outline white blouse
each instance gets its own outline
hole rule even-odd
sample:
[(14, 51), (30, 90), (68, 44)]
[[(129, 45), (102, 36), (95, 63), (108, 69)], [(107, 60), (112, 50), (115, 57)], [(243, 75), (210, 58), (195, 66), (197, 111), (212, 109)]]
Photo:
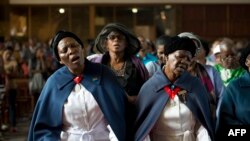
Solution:
[(159, 118), (153, 128), (150, 134), (150, 140), (148, 136), (146, 140), (157, 141), (209, 141), (211, 140), (209, 135), (206, 129), (197, 121), (192, 113), (185, 104), (180, 101), (178, 96), (175, 96), (173, 100), (170, 99), (166, 105)]
[(76, 84), (74, 88), (70, 94), (67, 100), (64, 105), (63, 114), (63, 130), (61, 133), (61, 140), (64, 141), (117, 141), (117, 139), (111, 128), (108, 124), (104, 117), (103, 113), (100, 108), (98, 104), (92, 94), (81, 84)]

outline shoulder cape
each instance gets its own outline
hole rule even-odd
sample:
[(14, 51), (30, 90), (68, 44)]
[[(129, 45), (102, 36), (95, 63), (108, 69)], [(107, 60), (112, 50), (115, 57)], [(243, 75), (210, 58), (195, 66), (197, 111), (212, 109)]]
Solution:
[[(162, 70), (158, 70), (155, 75), (152, 76), (142, 87), (138, 97), (136, 108), (137, 112), (135, 127), (135, 132), (134, 141), (142, 141), (150, 132), (154, 125), (158, 119), (168, 100), (169, 100), (169, 96), (165, 93), (164, 88), (167, 85), (172, 84), (166, 77), (163, 73)], [(212, 140), (214, 140), (214, 128), (212, 120), (211, 111), (209, 104), (208, 96), (206, 91), (204, 87), (198, 78), (191, 76), (189, 73), (185, 72), (177, 80), (173, 85), (178, 86), (183, 89), (187, 90), (186, 105), (192, 112), (196, 118), (207, 130)]]
[[(28, 137), (28, 141), (49, 140), (59, 140), (62, 127), (62, 120), (63, 106), (74, 86), (75, 85), (73, 81), (74, 76), (70, 73), (68, 69), (64, 66), (55, 72), (47, 81), (41, 93), (34, 111), (31, 123)], [(118, 139), (121, 141), (126, 141), (126, 123), (125, 118), (127, 99), (124, 91), (115, 78), (114, 74), (110, 70), (104, 66), (100, 64), (91, 63), (86, 58), (85, 63), (85, 69), (83, 73), (83, 79), (81, 82), (86, 89), (92, 93), (95, 99), (99, 105), (106, 119), (110, 125)]]

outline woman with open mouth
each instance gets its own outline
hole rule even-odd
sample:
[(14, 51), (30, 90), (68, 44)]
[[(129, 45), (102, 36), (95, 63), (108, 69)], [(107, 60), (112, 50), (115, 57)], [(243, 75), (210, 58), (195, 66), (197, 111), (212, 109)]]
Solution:
[(112, 79), (116, 76), (112, 72), (112, 71), (103, 65), (91, 62), (86, 59), (84, 54), (83, 43), (74, 33), (66, 31), (59, 31), (54, 37), (51, 45), (55, 55), (60, 64), (64, 65), (49, 77), (41, 93), (36, 105), (29, 130), (28, 141), (48, 140), (55, 141), (59, 140), (64, 141), (127, 141), (126, 109), (127, 98), (125, 92), (116, 79)]

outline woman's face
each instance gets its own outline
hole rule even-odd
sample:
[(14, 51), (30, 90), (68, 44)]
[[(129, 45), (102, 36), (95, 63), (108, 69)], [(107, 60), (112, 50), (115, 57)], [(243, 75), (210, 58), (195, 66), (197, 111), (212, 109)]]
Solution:
[(185, 50), (178, 50), (172, 53), (167, 56), (166, 57), (166, 63), (165, 67), (167, 67), (167, 68), (170, 72), (171, 74), (171, 72), (176, 76), (178, 77), (179, 76), (185, 71), (187, 70), (189, 65), (190, 65), (192, 58), (192, 56), (190, 52)]
[(248, 67), (248, 71), (250, 72), (250, 54), (249, 54), (246, 59), (245, 65)]
[(157, 56), (159, 60), (161, 63), (165, 63), (165, 58), (164, 49), (164, 45), (159, 45), (157, 48)]
[(59, 42), (57, 47), (58, 51), (58, 53), (60, 60), (59, 62), (64, 65), (67, 66), (72, 73), (80, 69), (81, 70), (83, 66), (84, 62), (84, 52), (82, 47), (75, 39), (70, 37), (65, 37), (67, 38), (64, 38)]
[(38, 58), (43, 58), (45, 54), (44, 55), (44, 50), (41, 48), (39, 48), (36, 52), (37, 59)]
[(141, 47), (142, 50), (147, 51), (149, 47), (148, 48), (147, 42), (145, 38), (141, 36), (139, 36), (138, 39), (140, 41)]
[(221, 64), (224, 68), (231, 69), (235, 68), (239, 66), (238, 59), (239, 61), (239, 56), (238, 56), (236, 51), (232, 48), (228, 47), (224, 47), (223, 49), (222, 47), (220, 54)]
[(127, 45), (126, 37), (122, 34), (118, 32), (113, 32), (115, 31), (111, 32), (110, 32), (107, 37), (106, 40), (106, 46), (108, 51), (114, 53), (119, 53), (124, 52)]
[(206, 64), (206, 53), (204, 48), (202, 47), (200, 47), (198, 53), (197, 52), (195, 59), (196, 57), (196, 61), (204, 65)]

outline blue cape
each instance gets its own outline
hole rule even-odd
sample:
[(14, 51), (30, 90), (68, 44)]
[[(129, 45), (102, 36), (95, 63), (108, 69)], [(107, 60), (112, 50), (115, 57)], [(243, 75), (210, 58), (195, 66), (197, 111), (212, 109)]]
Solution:
[[(64, 104), (73, 88), (76, 85), (73, 81), (74, 75), (70, 72), (66, 66), (64, 66), (51, 75), (47, 81), (37, 102), (33, 115), (29, 131), (28, 141), (48, 140), (52, 141), (60, 140), (60, 135), (62, 128), (63, 120), (62, 122), (63, 108)], [(85, 68), (83, 74), (83, 79), (80, 83), (87, 88), (86, 89), (92, 93), (95, 99), (99, 105), (106, 119), (110, 125), (113, 130), (119, 141), (126, 141), (126, 110), (127, 98), (125, 92), (118, 82), (115, 78), (114, 74), (106, 67), (100, 64), (92, 63), (85, 59)]]
[[(162, 70), (158, 70), (142, 87), (139, 94), (136, 104), (136, 113), (135, 132), (134, 141), (141, 141), (148, 135), (161, 114), (161, 112), (164, 108), (169, 98), (168, 94), (165, 93), (164, 86), (172, 84), (163, 73)], [(207, 130), (212, 140), (214, 141), (214, 128), (212, 120), (211, 112), (208, 95), (206, 90), (202, 83), (198, 78), (191, 76), (188, 72), (184, 72), (174, 83), (175, 86), (179, 86), (183, 89), (187, 90), (186, 101), (186, 105), (192, 112), (196, 118)]]
[(222, 94), (222, 98), (220, 102), (221, 102), (218, 108), (218, 116), (216, 130), (218, 137), (223, 136), (224, 136), (224, 131), (226, 131), (232, 127), (234, 127), (231, 125), (250, 125), (250, 112), (249, 108), (250, 104), (249, 105), (250, 95), (250, 72), (245, 72), (245, 74), (240, 77), (233, 80), (230, 83), (225, 89)]

